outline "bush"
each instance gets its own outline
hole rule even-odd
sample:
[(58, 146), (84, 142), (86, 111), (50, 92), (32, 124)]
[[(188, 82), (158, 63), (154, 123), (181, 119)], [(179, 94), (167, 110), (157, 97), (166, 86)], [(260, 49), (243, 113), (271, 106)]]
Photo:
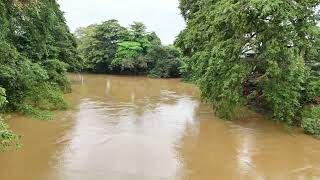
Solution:
[(20, 142), (19, 144), (20, 137), (12, 132), (9, 128), (7, 124), (3, 122), (3, 120), (0, 116), (0, 152), (4, 152), (6, 150), (10, 147), (15, 146), (16, 148), (20, 148)]
[(305, 109), (302, 113), (302, 118), (301, 126), (305, 132), (306, 133), (312, 135), (313, 135), (319, 138), (320, 136), (320, 106), (313, 106), (311, 107), (305, 108)]
[(27, 116), (41, 120), (51, 120), (53, 115), (50, 111), (42, 110), (38, 108), (31, 105), (23, 104), (21, 104), (17, 106), (18, 111), (24, 115)]
[(6, 96), (5, 98), (8, 102), (6, 108), (10, 110), (17, 110), (24, 114), (42, 119), (48, 119), (48, 113), (40, 112), (44, 110), (57, 110), (66, 109), (67, 105), (63, 98), (63, 91), (71, 91), (70, 83), (66, 76), (64, 75), (66, 71), (66, 67), (65, 63), (55, 60), (48, 60), (43, 63), (34, 63), (29, 59), (20, 55), (13, 46), (6, 43), (0, 43), (0, 51), (3, 56), (0, 56), (0, 84), (6, 91)]
[(47, 60), (44, 64), (44, 68), (46, 69), (49, 79), (50, 83), (54, 86), (59, 88), (64, 92), (71, 92), (71, 83), (67, 77), (66, 78), (65, 74), (67, 71), (68, 65), (65, 63), (55, 59), (51, 60)]
[(28, 92), (24, 101), (24, 104), (29, 104), (44, 110), (65, 110), (68, 108), (68, 104), (65, 101), (63, 97), (63, 93), (60, 89), (53, 87), (44, 84), (43, 86), (39, 87), (35, 87)]
[(148, 51), (147, 58), (149, 62), (152, 62), (153, 66), (151, 70), (148, 74), (149, 77), (159, 78), (163, 78), (178, 77), (180, 76), (179, 68), (181, 64), (181, 55), (180, 51), (176, 48), (172, 46), (156, 46), (154, 47)]
[(307, 102), (314, 101), (318, 97), (320, 97), (320, 79), (316, 77), (312, 77), (312, 79), (311, 77), (306, 85), (305, 93), (305, 97)]
[(162, 46), (160, 39), (154, 32), (147, 32), (144, 24), (135, 22), (128, 28), (122, 27), (117, 20), (109, 20), (99, 24), (91, 25), (87, 27), (76, 30), (76, 36), (79, 43), (79, 47), (78, 50), (85, 62), (86, 66), (85, 70), (90, 72), (101, 73), (132, 74), (148, 75), (149, 77), (162, 78), (176, 77), (180, 76), (179, 68), (181, 63), (181, 52), (176, 48), (172, 46)]
[[(9, 129), (8, 125), (4, 122), (2, 117), (0, 114), (0, 152), (2, 152), (12, 146), (16, 146), (16, 148), (19, 148), (20, 146), (19, 142), (20, 138), (21, 137), (15, 134), (10, 130)], [(0, 88), (0, 107), (1, 107), (7, 103), (5, 91), (3, 88)]]

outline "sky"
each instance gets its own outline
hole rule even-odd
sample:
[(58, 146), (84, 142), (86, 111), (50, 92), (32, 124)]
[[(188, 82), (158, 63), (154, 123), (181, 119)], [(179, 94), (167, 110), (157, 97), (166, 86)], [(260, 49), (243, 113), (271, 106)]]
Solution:
[(186, 26), (178, 8), (178, 0), (58, 0), (62, 11), (64, 11), (67, 22), (72, 32), (77, 28), (111, 19), (117, 19), (121, 25), (126, 27), (134, 21), (143, 22), (147, 27), (148, 32), (155, 31), (161, 39), (163, 44), (172, 44), (175, 38), (179, 33)]

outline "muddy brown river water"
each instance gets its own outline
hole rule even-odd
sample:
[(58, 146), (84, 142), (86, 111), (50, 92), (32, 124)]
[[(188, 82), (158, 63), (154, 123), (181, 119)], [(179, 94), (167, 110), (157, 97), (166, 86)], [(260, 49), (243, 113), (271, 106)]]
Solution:
[(299, 180), (320, 179), (320, 141), (303, 134), (298, 129), (289, 134), (281, 125), (265, 119), (257, 114), (244, 110), (234, 122), (223, 121), (215, 117), (209, 105), (200, 103), (197, 90), (193, 85), (182, 83), (178, 79), (160, 80), (137, 77), (102, 75), (73, 75), (69, 75), (73, 81), (73, 93), (65, 95), (72, 108), (67, 111), (57, 113), (52, 121), (41, 121), (15, 115), (9, 120), (10, 126), (22, 136), (23, 149), (16, 151), (12, 151), (0, 154), (0, 180), (215, 180), (231, 180), (235, 179), (252, 180)]

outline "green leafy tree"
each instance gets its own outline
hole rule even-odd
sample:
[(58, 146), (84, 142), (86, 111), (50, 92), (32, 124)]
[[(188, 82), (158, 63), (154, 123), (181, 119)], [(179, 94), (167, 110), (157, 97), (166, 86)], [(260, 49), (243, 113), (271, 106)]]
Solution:
[[(185, 77), (197, 82), (201, 90), (203, 99), (214, 104), (218, 114), (229, 119), (234, 109), (247, 103), (261, 106), (270, 111), (276, 119), (291, 126), (300, 113), (302, 107), (312, 99), (319, 95), (316, 87), (311, 85), (318, 81), (319, 77), (315, 76), (311, 77), (311, 66), (307, 62), (317, 58), (317, 39), (316, 27), (318, 16), (316, 9), (320, 1), (309, 1), (305, 0), (292, 2), (279, 0), (275, 1), (252, 0), (240, 1), (218, 0), (202, 0), (198, 1), (188, 0), (180, 0), (180, 9), (187, 23), (186, 29), (181, 32), (175, 43), (187, 57), (183, 66)], [(308, 100), (304, 98), (306, 93), (312, 94)], [(249, 52), (253, 53), (253, 57), (248, 57)]]
[(144, 61), (144, 57), (142, 55), (143, 48), (139, 42), (131, 41), (125, 41), (118, 43), (118, 47), (115, 59), (113, 59), (111, 66), (113, 70), (117, 71), (117, 70), (121, 71), (138, 72), (140, 69), (147, 68), (147, 63)]
[(36, 1), (36, 0), (21, 1), (11, 0), (13, 1), (0, 0), (0, 6), (1, 10), (0, 15), (0, 84), (6, 91), (6, 98), (8, 102), (4, 108), (7, 110), (17, 110), (28, 115), (39, 115), (43, 112), (48, 115), (48, 110), (63, 109), (67, 106), (63, 99), (63, 92), (70, 91), (70, 83), (65, 75), (67, 69), (75, 71), (81, 69), (81, 61), (78, 57), (76, 49), (76, 43), (66, 24), (62, 13), (59, 8), (59, 6), (55, 0)]
[(144, 56), (146, 55), (148, 50), (152, 45), (149, 39), (150, 37), (146, 31), (146, 28), (144, 24), (139, 22), (134, 22), (134, 24), (130, 25), (130, 29), (124, 32), (119, 43), (118, 44), (118, 48), (116, 54), (116, 58), (112, 62), (111, 66), (113, 70), (114, 69), (122, 71), (138, 73), (141, 72), (145, 72), (148, 67), (148, 65)]
[(149, 50), (147, 56), (146, 56), (149, 62), (153, 62), (152, 66), (151, 64), (152, 69), (150, 70), (149, 75), (151, 77), (162, 78), (179, 77), (180, 73), (179, 69), (181, 65), (181, 53), (178, 49), (173, 46), (155, 46)]
[(85, 61), (87, 66), (87, 70), (95, 72), (109, 72), (109, 67), (111, 63), (115, 56), (120, 38), (123, 33), (126, 29), (120, 25), (117, 20), (110, 20), (98, 25), (92, 25), (85, 28), (81, 28), (76, 31), (76, 35), (78, 39), (79, 43), (79, 52)]
[(135, 22), (128, 28), (121, 27), (116, 20), (109, 20), (100, 24), (96, 24), (86, 27), (77, 29), (75, 35), (79, 44), (78, 49), (79, 53), (84, 60), (86, 65), (86, 71), (93, 72), (99, 72), (123, 74), (140, 74), (149, 75), (152, 77), (161, 77), (165, 78), (172, 77), (176, 77), (180, 76), (179, 70), (181, 53), (178, 49), (172, 46), (162, 46), (161, 41), (155, 32), (147, 32), (144, 24), (140, 22)]

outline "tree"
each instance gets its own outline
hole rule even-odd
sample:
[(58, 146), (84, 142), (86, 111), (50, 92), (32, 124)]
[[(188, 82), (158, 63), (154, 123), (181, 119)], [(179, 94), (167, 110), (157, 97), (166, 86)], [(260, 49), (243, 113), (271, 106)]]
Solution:
[(99, 72), (123, 74), (142, 74), (160, 78), (176, 77), (180, 76), (178, 68), (180, 65), (180, 58), (181, 54), (179, 50), (172, 46), (162, 46), (161, 41), (155, 32), (150, 32), (146, 31), (146, 26), (140, 22), (135, 22), (127, 28), (120, 26), (116, 20), (110, 20), (99, 24), (90, 25), (90, 26), (78, 29), (75, 34), (79, 44), (79, 53), (86, 63), (86, 70), (90, 72)]
[(144, 71), (140, 69), (148, 68), (147, 67), (147, 63), (146, 63), (142, 53), (144, 50), (140, 43), (139, 42), (131, 41), (125, 41), (118, 43), (118, 47), (115, 59), (114, 58), (111, 64), (111, 68), (116, 71), (122, 71), (135, 72)]
[(181, 66), (180, 61), (181, 63), (181, 53), (178, 49), (173, 46), (155, 46), (149, 50), (147, 56), (146, 56), (149, 62), (153, 62), (154, 64), (150, 66), (154, 67), (150, 70), (149, 75), (150, 77), (163, 78), (178, 77), (180, 76), (179, 67)]
[(68, 29), (63, 16), (56, 1), (52, 0), (36, 1), (37, 0), (21, 1), (9, 0), (11, 1), (0, 0), (0, 6), (1, 10), (0, 15), (0, 50), (1, 54), (0, 59), (0, 87), (6, 89), (6, 98), (8, 102), (4, 108), (8, 110), (16, 110), (29, 115), (42, 116), (42, 114), (48, 110), (62, 109), (66, 108), (66, 104), (63, 99), (62, 92), (70, 91), (71, 87), (69, 81), (65, 75), (66, 70), (79, 70), (81, 62), (77, 57), (76, 45), (73, 36)]
[[(303, 97), (310, 81), (310, 67), (307, 62), (308, 51), (310, 47), (316, 46), (314, 41), (315, 35), (314, 31), (316, 27), (318, 15), (315, 11), (319, 1), (310, 1), (304, 0), (292, 2), (279, 0), (275, 1), (252, 0), (240, 1), (218, 0), (204, 0), (196, 1), (180, 0), (180, 7), (187, 22), (187, 28), (181, 32), (175, 44), (181, 48), (183, 53), (187, 56), (185, 64), (191, 72), (187, 77), (197, 82), (201, 90), (203, 100), (214, 103), (218, 115), (230, 118), (235, 107), (247, 104), (255, 104), (271, 111), (274, 118), (291, 126), (301, 109), (306, 103)], [(250, 50), (254, 52), (254, 58), (245, 57)]]
[(77, 36), (79, 44), (79, 52), (85, 61), (87, 66), (87, 70), (95, 72), (109, 72), (109, 67), (111, 63), (115, 56), (120, 38), (126, 29), (120, 25), (117, 20), (110, 20), (98, 25), (92, 25), (85, 28), (81, 28), (76, 31)]
[(9, 22), (8, 27), (10, 30), (8, 33), (8, 38), (18, 51), (20, 53), (35, 62), (40, 62), (46, 59), (57, 59), (69, 65), (70, 70), (81, 70), (81, 61), (77, 55), (75, 39), (69, 31), (69, 29), (65, 22), (65, 19), (61, 10), (58, 4), (55, 0), (49, 0), (39, 1), (31, 0), (29, 1), (7, 1), (7, 6)]
[(121, 71), (133, 72), (134, 73), (145, 72), (148, 67), (148, 63), (144, 57), (147, 53), (148, 49), (152, 46), (151, 42), (149, 40), (150, 37), (146, 30), (144, 23), (134, 22), (134, 24), (130, 25), (130, 29), (123, 33), (121, 39), (118, 43), (118, 48), (116, 54), (116, 58), (112, 61), (111, 68)]

